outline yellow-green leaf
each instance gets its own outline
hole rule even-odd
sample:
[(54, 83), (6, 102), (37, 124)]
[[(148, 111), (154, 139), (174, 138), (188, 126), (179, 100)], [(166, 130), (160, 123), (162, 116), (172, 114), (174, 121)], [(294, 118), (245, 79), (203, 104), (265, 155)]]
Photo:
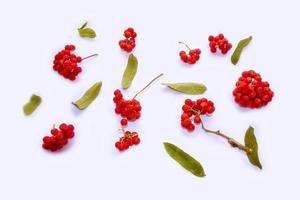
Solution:
[(80, 99), (72, 103), (74, 105), (79, 109), (82, 110), (89, 106), (96, 98), (98, 95), (100, 91), (102, 84), (101, 80), (100, 82), (95, 83), (93, 86), (88, 89)]
[(23, 111), (25, 115), (29, 115), (32, 114), (41, 103), (42, 99), (41, 101), (41, 97), (34, 94), (33, 94), (30, 99), (28, 103), (26, 103), (23, 107)]
[(122, 87), (125, 89), (129, 88), (134, 78), (137, 71), (138, 65), (138, 61), (136, 57), (132, 54), (130, 54), (128, 58), (128, 60), (126, 68), (123, 74), (122, 81)]
[(236, 48), (231, 57), (231, 60), (234, 65), (236, 65), (239, 60), (241, 54), (244, 48), (245, 47), (249, 44), (252, 39), (252, 36), (249, 36), (249, 37), (239, 41), (239, 42)]
[(207, 89), (205, 85), (199, 83), (189, 82), (185, 82), (181, 83), (161, 83), (164, 85), (168, 86), (169, 88), (179, 92), (187, 94), (191, 94), (196, 95), (204, 93)]
[(91, 38), (95, 38), (96, 36), (96, 34), (94, 30), (90, 28), (86, 28), (82, 29), (78, 29), (79, 35), (82, 37)]
[(255, 135), (254, 134), (254, 128), (253, 128), (250, 126), (247, 130), (246, 135), (245, 133), (244, 143), (245, 141), (245, 146), (251, 149), (251, 152), (248, 152), (247, 155), (248, 158), (251, 163), (261, 169), (262, 169), (262, 166), (259, 160), (258, 153), (258, 146)]
[(164, 143), (163, 143), (166, 150), (168, 154), (184, 168), (189, 171), (196, 176), (200, 177), (204, 177), (205, 175), (204, 169), (203, 168), (201, 164), (195, 159), (191, 156), (175, 145), (167, 142), (166, 142)]

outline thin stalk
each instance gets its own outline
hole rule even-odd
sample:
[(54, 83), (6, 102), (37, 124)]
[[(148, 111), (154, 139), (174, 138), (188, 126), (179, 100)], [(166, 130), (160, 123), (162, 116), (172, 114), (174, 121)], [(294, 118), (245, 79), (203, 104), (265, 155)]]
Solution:
[(234, 139), (220, 132), (219, 130), (215, 131), (205, 128), (203, 122), (201, 122), (202, 129), (206, 132), (209, 133), (220, 136), (221, 137), (227, 140), (227, 141), (232, 147), (237, 148), (247, 153), (251, 153), (253, 150), (250, 148), (245, 146), (238, 142)]
[(89, 58), (96, 56), (98, 56), (98, 54), (93, 54), (91, 55), (90, 55), (86, 57), (82, 58), (82, 61)]
[(183, 42), (179, 41), (179, 44), (183, 44), (184, 45), (190, 50), (191, 50), (190, 46)]
[(160, 74), (150, 81), (147, 85), (134, 95), (133, 99), (134, 99), (141, 93), (146, 89), (155, 81), (162, 76), (163, 76), (163, 73)]

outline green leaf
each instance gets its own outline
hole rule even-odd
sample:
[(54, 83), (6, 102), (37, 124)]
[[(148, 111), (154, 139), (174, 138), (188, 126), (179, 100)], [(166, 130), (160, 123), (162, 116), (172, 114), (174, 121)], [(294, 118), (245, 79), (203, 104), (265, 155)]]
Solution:
[(29, 115), (32, 114), (41, 103), (42, 99), (41, 101), (41, 97), (37, 96), (38, 95), (33, 94), (30, 99), (28, 103), (26, 103), (23, 107), (23, 111), (25, 115)]
[(252, 36), (249, 36), (249, 37), (239, 41), (239, 42), (236, 48), (231, 57), (231, 62), (235, 65), (236, 65), (240, 58), (240, 56), (244, 48), (245, 47), (249, 44), (252, 39)]
[(91, 38), (95, 38), (96, 36), (96, 34), (94, 30), (90, 28), (86, 28), (82, 29), (78, 29), (79, 35), (82, 37)]
[(138, 65), (138, 61), (136, 57), (132, 54), (130, 54), (128, 58), (128, 60), (126, 68), (123, 74), (122, 81), (122, 85), (123, 89), (125, 89), (129, 88), (134, 78), (137, 71)]
[(206, 175), (202, 166), (198, 161), (182, 150), (173, 144), (166, 142), (164, 143), (163, 143), (166, 150), (169, 155), (183, 167), (187, 170), (189, 171), (196, 176), (200, 177), (204, 177)]
[(88, 89), (80, 99), (74, 102), (71, 103), (76, 106), (78, 109), (82, 110), (89, 106), (96, 98), (98, 95), (100, 91), (102, 84), (101, 80), (100, 82), (95, 83), (93, 86)]
[(168, 86), (169, 88), (182, 93), (189, 94), (193, 94), (195, 95), (204, 93), (207, 89), (205, 85), (198, 83), (188, 82), (184, 82), (186, 83), (161, 83), (164, 85)]
[(245, 146), (251, 149), (251, 152), (247, 153), (247, 156), (250, 162), (254, 165), (261, 169), (262, 169), (262, 166), (259, 160), (258, 153), (258, 146), (255, 135), (254, 134), (254, 128), (253, 128), (250, 126), (247, 130), (246, 135), (245, 133), (244, 143), (245, 141)]

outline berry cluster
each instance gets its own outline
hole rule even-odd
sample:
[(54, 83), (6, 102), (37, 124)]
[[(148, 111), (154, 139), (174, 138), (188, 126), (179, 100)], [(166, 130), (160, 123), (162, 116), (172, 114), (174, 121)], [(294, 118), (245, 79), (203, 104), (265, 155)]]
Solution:
[(72, 124), (68, 125), (67, 125), (64, 123), (62, 123), (59, 127), (59, 129), (53, 128), (51, 131), (52, 136), (45, 136), (43, 139), (43, 145), (42, 145), (44, 149), (52, 151), (56, 151), (60, 149), (65, 145), (68, 143), (68, 139), (70, 139), (74, 137), (74, 127)]
[(118, 142), (115, 143), (115, 147), (121, 151), (127, 150), (130, 146), (139, 144), (140, 143), (140, 139), (137, 132), (133, 132), (127, 131), (123, 134), (125, 135), (121, 137)]
[(120, 90), (118, 89), (114, 91), (114, 96), (113, 100), (116, 106), (115, 108), (115, 112), (116, 114), (120, 114), (122, 117), (120, 123), (122, 127), (124, 134), (116, 144), (115, 143), (116, 148), (117, 148), (121, 151), (128, 149), (128, 147), (134, 144), (136, 144), (136, 145), (140, 143), (140, 139), (137, 132), (124, 131), (124, 127), (126, 127), (128, 123), (128, 121), (134, 121), (140, 118), (141, 114), (141, 110), (142, 108), (139, 102), (135, 99), (129, 100), (125, 100)]
[(128, 122), (127, 120), (132, 121), (134, 121), (140, 118), (141, 114), (141, 110), (142, 108), (139, 101), (135, 99), (129, 100), (125, 100), (120, 90), (118, 90), (118, 89), (114, 91), (114, 96), (113, 100), (116, 105), (115, 109), (115, 113), (118, 114), (120, 114), (123, 118), (120, 122), (122, 126), (126, 126)]
[(216, 53), (217, 52), (217, 48), (219, 48), (222, 54), (226, 54), (232, 47), (232, 44), (228, 42), (227, 37), (226, 39), (222, 33), (219, 34), (219, 35), (215, 37), (211, 35), (209, 36), (208, 41), (209, 39), (209, 44), (210, 50), (212, 53)]
[(260, 74), (252, 70), (248, 70), (250, 71), (244, 71), (239, 79), (236, 84), (236, 88), (233, 91), (233, 96), (235, 97), (235, 101), (241, 106), (244, 107), (255, 108), (259, 108), (268, 104), (272, 99), (274, 95), (273, 91), (271, 90), (268, 82), (264, 82), (261, 77)]
[(180, 51), (179, 55), (182, 61), (189, 64), (195, 64), (200, 58), (201, 50), (199, 48), (193, 49), (192, 49), (186, 44), (182, 42), (178, 42), (181, 44), (184, 44), (189, 50), (188, 55), (184, 50)]
[(187, 99), (186, 98), (185, 103), (182, 107), (182, 110), (183, 112), (181, 116), (181, 123), (182, 127), (186, 129), (191, 132), (192, 131), (195, 129), (195, 125), (194, 124), (200, 124), (201, 122), (200, 114), (201, 115), (212, 114), (215, 110), (214, 103), (211, 101), (206, 99), (206, 98), (202, 98), (195, 101), (190, 100), (192, 99)]
[(79, 56), (77, 56), (71, 52), (75, 50), (75, 46), (73, 45), (66, 45), (64, 49), (57, 53), (53, 62), (53, 69), (59, 73), (61, 75), (67, 79), (71, 80), (72, 81), (76, 79), (76, 76), (83, 70), (78, 65), (82, 60), (83, 59)]
[(119, 41), (119, 44), (120, 48), (127, 52), (131, 52), (134, 49), (136, 45), (135, 43), (135, 39), (137, 35), (133, 28), (130, 27), (125, 30), (123, 36), (124, 34), (125, 39)]

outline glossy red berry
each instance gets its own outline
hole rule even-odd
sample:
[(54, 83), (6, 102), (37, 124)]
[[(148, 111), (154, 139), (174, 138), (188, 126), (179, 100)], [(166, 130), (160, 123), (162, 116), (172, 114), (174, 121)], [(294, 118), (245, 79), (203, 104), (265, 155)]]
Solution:
[(125, 118), (121, 119), (120, 124), (123, 126), (127, 126), (128, 122), (127, 119), (123, 119)]

